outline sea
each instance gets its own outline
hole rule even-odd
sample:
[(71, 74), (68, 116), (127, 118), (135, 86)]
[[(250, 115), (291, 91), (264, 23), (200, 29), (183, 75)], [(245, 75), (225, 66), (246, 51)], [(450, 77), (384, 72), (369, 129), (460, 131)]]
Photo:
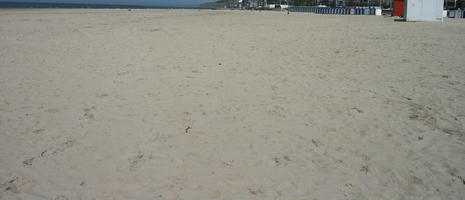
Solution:
[(110, 4), (93, 4), (71, 3), (48, 3), (26, 2), (4, 2), (0, 1), (0, 8), (101, 8), (99, 9), (105, 8), (116, 9), (120, 8), (124, 9), (131, 8), (136, 9), (159, 8), (163, 9), (166, 8), (172, 8), (189, 9), (193, 9), (195, 8), (193, 7), (168, 7), (152, 6), (132, 5)]

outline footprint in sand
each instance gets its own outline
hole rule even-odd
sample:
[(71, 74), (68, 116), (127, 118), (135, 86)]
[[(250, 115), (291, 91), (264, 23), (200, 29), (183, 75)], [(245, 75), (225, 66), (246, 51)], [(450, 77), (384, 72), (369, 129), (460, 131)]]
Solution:
[(272, 158), (273, 163), (275, 167), (281, 166), (284, 165), (288, 165), (291, 161), (290, 157), (288, 156), (284, 156), (282, 157), (276, 157)]
[(34, 159), (35, 158), (31, 158), (27, 159), (22, 162), (24, 166), (29, 167), (33, 165)]
[(130, 163), (130, 167), (129, 169), (130, 171), (134, 171), (135, 170), (141, 166), (146, 162), (149, 160), (153, 159), (152, 154), (151, 152), (150, 155), (146, 155), (145, 153), (139, 151), (137, 155), (132, 157), (128, 159)]
[(84, 113), (83, 117), (86, 119), (94, 120), (95, 119), (94, 117), (93, 110), (97, 109), (96, 108), (95, 106), (90, 107), (92, 108), (88, 108), (84, 109)]

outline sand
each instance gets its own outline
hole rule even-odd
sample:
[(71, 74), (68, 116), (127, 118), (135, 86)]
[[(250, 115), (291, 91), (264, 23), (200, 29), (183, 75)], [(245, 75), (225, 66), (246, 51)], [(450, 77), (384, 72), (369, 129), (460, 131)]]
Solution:
[(0, 11), (0, 199), (283, 199), (295, 200), (358, 199), (464, 199), (465, 192), (465, 20), (447, 19), (442, 23), (398, 22), (389, 17), (375, 16), (334, 16), (303, 13), (188, 10), (121, 10), (12, 9)]

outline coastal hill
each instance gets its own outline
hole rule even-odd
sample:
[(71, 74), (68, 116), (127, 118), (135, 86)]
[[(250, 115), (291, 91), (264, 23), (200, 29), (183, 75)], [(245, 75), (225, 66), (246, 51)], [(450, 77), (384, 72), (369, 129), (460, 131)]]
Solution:
[(223, 7), (227, 5), (229, 1), (227, 0), (220, 0), (218, 1), (209, 3), (205, 3), (198, 6), (199, 8), (214, 9), (225, 8)]

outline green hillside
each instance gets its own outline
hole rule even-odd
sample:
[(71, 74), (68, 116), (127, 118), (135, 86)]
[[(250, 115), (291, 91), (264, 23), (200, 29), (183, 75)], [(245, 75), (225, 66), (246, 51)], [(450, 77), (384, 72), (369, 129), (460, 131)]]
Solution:
[(224, 8), (224, 6), (228, 4), (229, 0), (222, 0), (218, 1), (209, 3), (206, 3), (199, 5), (199, 8), (209, 8), (213, 9), (220, 8)]

